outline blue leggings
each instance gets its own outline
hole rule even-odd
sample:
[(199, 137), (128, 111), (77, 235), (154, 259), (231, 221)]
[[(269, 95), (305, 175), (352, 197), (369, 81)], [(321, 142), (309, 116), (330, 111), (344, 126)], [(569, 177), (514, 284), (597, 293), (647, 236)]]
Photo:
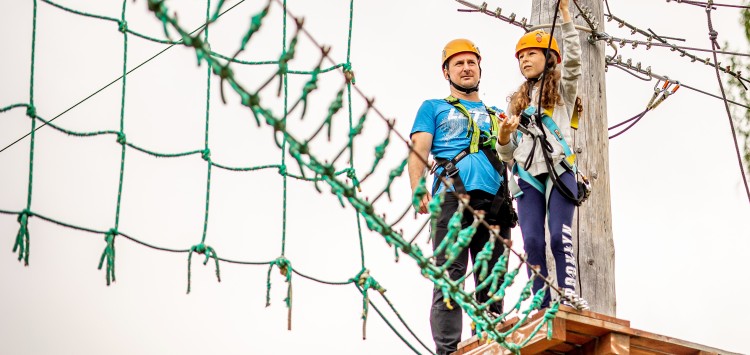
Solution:
[[(524, 247), (530, 265), (539, 265), (541, 274), (546, 278), (548, 275), (545, 251), (546, 247), (545, 236), (545, 218), (549, 210), (548, 227), (550, 234), (550, 246), (556, 265), (556, 274), (558, 286), (568, 295), (574, 294), (577, 280), (577, 271), (574, 253), (571, 226), (576, 205), (564, 196), (553, 186), (549, 198), (549, 204), (545, 200), (545, 194), (540, 192), (527, 182), (519, 179), (519, 186), (524, 193), (517, 199), (519, 220), (524, 242)], [(566, 172), (559, 177), (566, 186), (576, 197), (577, 193), (577, 184), (573, 172)], [(542, 279), (536, 278), (532, 287), (534, 292), (542, 288), (545, 283)], [(550, 298), (550, 291), (548, 291), (540, 307), (545, 308), (549, 306)], [(535, 177), (544, 184), (547, 178), (547, 173)]]

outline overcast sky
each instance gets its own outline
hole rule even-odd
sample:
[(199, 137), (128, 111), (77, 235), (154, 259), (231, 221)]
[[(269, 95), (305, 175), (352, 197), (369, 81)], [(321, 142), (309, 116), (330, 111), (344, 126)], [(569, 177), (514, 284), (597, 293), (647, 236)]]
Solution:
[[(288, 354), (306, 351), (339, 354), (407, 354), (412, 352), (371, 308), (367, 324), (367, 340), (362, 341), (362, 297), (353, 285), (326, 285), (293, 275), (292, 331), (287, 331), (286, 284), (275, 268), (271, 274), (270, 306), (265, 308), (267, 267), (221, 263), (221, 283), (216, 282), (213, 261), (204, 266), (202, 254), (192, 257), (192, 292), (187, 296), (187, 254), (153, 250), (119, 236), (116, 242), (116, 282), (107, 288), (104, 271), (96, 268), (105, 245), (103, 235), (69, 229), (31, 217), (30, 267), (24, 267), (12, 250), (19, 226), (15, 215), (0, 214), (1, 353), (14, 354), (161, 354), (165, 353)], [(750, 257), (750, 232), (745, 225), (750, 212), (723, 102), (683, 87), (625, 134), (609, 142), (609, 169), (616, 262), (617, 317), (631, 321), (631, 327), (730, 351), (750, 353), (744, 332), (750, 315), (743, 298), (750, 291), (743, 261)], [(288, 178), (285, 186), (276, 168), (236, 173), (214, 167), (211, 172), (211, 190), (206, 243), (225, 259), (267, 263), (284, 253), (297, 271), (324, 281), (343, 283), (358, 273), (363, 264), (387, 291), (386, 295), (417, 336), (432, 348), (428, 319), (432, 285), (411, 259), (402, 255), (399, 262), (381, 236), (362, 227), (362, 258), (356, 216), (350, 205), (343, 208), (322, 182), (320, 194), (312, 183)], [(351, 57), (357, 85), (386, 117), (396, 119), (395, 130), (406, 137), (422, 100), (447, 96), (448, 86), (440, 72), (440, 52), (447, 41), (460, 36), (474, 40), (482, 52), (481, 100), (502, 108), (521, 79), (512, 53), (522, 29), (481, 14), (457, 12), (457, 1), (355, 2)], [(114, 227), (122, 148), (112, 134), (80, 138), (44, 126), (36, 135), (31, 211), (59, 221), (103, 232)], [(39, 116), (50, 120), (117, 78), (123, 71), (123, 36), (116, 23), (77, 16), (42, 2), (38, 4), (33, 101)], [(195, 53), (187, 48), (173, 47), (127, 76), (123, 126), (128, 142), (163, 154), (202, 150), (206, 141), (206, 65), (197, 68)], [(184, 251), (202, 240), (206, 202), (206, 162), (197, 154), (179, 158), (158, 158), (127, 149), (118, 230), (151, 245)], [(282, 163), (282, 156), (269, 126), (258, 126), (227, 85), (223, 104), (217, 79), (211, 78), (208, 145), (214, 162), (240, 168)], [(0, 3), (0, 33), (4, 33), (0, 107), (29, 102), (32, 1), (7, 1)], [(610, 1), (611, 13), (644, 30), (649, 28), (661, 35), (685, 39), (685, 47), (710, 48), (705, 10), (696, 6), (654, 0)], [(342, 63), (347, 55), (349, 1), (289, 1), (288, 6), (320, 44), (332, 45), (331, 57)], [(720, 93), (714, 69), (664, 49), (624, 46), (618, 53), (660, 74), (716, 95)], [(80, 133), (120, 129), (122, 85), (119, 81), (53, 121), (61, 127)], [(29, 138), (0, 153), (0, 210), (17, 212), (26, 208), (29, 179)], [(612, 125), (643, 111), (656, 81), (645, 82), (612, 67), (606, 77), (608, 124)], [(208, 33), (213, 50), (230, 56), (237, 49), (251, 18), (266, 1), (246, 1), (224, 15)], [(323, 73), (302, 121), (299, 108), (289, 119), (291, 133), (300, 137), (311, 137), (344, 79), (338, 72)], [(274, 4), (260, 32), (238, 58), (250, 61), (277, 60), (282, 44), (282, 10)], [(360, 179), (371, 169), (375, 148), (387, 135), (386, 125), (373, 113), (355, 144), (353, 162)], [(710, 14), (723, 49), (747, 53), (738, 10), (722, 7)], [(405, 146), (394, 136), (375, 174), (364, 183), (362, 195), (374, 198), (385, 185), (389, 172), (407, 156)], [(315, 156), (331, 160), (345, 143), (349, 125), (345, 107), (334, 119), (330, 143), (322, 133), (310, 146)], [(163, 27), (147, 9), (146, 0), (126, 1), (128, 29), (164, 39)], [(29, 132), (31, 121), (20, 107), (0, 114), (0, 149)], [(403, 176), (392, 185), (392, 202), (382, 198), (375, 205), (392, 222), (410, 203), (409, 181)], [(123, 3), (118, 1), (57, 0), (58, 4), (89, 13), (120, 19)], [(205, 16), (205, 2), (172, 0), (167, 2), (187, 29), (197, 28)], [(127, 69), (134, 68), (167, 46), (128, 35)], [(277, 68), (235, 65), (233, 70), (244, 87), (255, 91)], [(311, 70), (320, 55), (307, 38), (301, 38), (291, 70)], [(376, 292), (370, 291), (374, 303), (420, 353), (427, 353), (408, 333)], [(488, 6), (528, 18), (532, 7), (528, 1), (493, 1)], [(276, 79), (262, 94), (262, 102), (277, 114), (283, 113), (283, 100), (276, 96)], [(413, 237), (425, 220), (408, 215), (399, 226), (407, 238)], [(293, 104), (308, 76), (289, 75), (289, 105)], [(603, 30), (614, 36), (644, 40), (607, 21)], [(363, 99), (354, 93), (352, 107), (355, 123), (364, 108)], [(513, 230), (516, 250), (522, 251), (520, 229)], [(415, 242), (429, 254), (425, 232)], [(286, 156), (289, 172), (300, 172), (295, 162)], [(339, 169), (349, 166), (348, 155), (336, 161)], [(513, 296), (526, 278), (520, 275)]]

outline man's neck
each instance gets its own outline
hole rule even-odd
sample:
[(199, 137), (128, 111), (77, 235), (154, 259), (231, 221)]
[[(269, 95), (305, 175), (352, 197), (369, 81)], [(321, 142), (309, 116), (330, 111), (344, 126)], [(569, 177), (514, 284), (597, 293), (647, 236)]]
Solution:
[(469, 94), (462, 92), (451, 86), (450, 89), (451, 95), (456, 98), (464, 100), (477, 102), (481, 101), (479, 97), (479, 95), (477, 91), (475, 91)]

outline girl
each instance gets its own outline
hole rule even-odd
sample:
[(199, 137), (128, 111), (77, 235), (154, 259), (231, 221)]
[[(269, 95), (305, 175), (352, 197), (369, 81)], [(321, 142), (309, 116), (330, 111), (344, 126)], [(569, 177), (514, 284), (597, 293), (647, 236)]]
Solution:
[[(511, 117), (503, 122), (499, 130), (498, 151), (504, 161), (514, 161), (513, 172), (519, 177), (516, 191), (519, 220), (529, 264), (538, 265), (543, 276), (547, 277), (545, 230), (546, 217), (550, 236), (550, 246), (556, 265), (557, 286), (563, 290), (563, 303), (584, 309), (588, 308), (586, 302), (576, 295), (577, 271), (572, 240), (571, 225), (577, 201), (578, 193), (573, 156), (566, 142), (572, 142), (570, 123), (577, 93), (577, 82), (581, 75), (580, 62), (581, 48), (578, 33), (573, 24), (568, 8), (569, 0), (560, 0), (559, 7), (562, 17), (562, 35), (565, 52), (564, 58), (555, 39), (541, 30), (530, 32), (521, 37), (516, 47), (516, 55), (521, 73), (527, 79), (511, 97), (508, 111)], [(533, 287), (535, 293), (545, 284), (541, 278), (536, 278)], [(549, 306), (551, 292), (547, 292), (542, 304), (542, 309)]]

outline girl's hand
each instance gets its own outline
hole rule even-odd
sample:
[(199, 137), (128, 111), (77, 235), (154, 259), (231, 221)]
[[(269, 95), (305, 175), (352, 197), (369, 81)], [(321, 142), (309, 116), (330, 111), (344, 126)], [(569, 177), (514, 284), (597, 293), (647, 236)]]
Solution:
[(570, 22), (571, 20), (569, 9), (569, 4), (570, 0), (559, 0), (559, 7), (562, 16), (563, 22)]
[(518, 126), (521, 118), (517, 115), (511, 115), (511, 116), (501, 121), (499, 129), (498, 138), (500, 145), (507, 145), (510, 141), (511, 134), (515, 132)]

